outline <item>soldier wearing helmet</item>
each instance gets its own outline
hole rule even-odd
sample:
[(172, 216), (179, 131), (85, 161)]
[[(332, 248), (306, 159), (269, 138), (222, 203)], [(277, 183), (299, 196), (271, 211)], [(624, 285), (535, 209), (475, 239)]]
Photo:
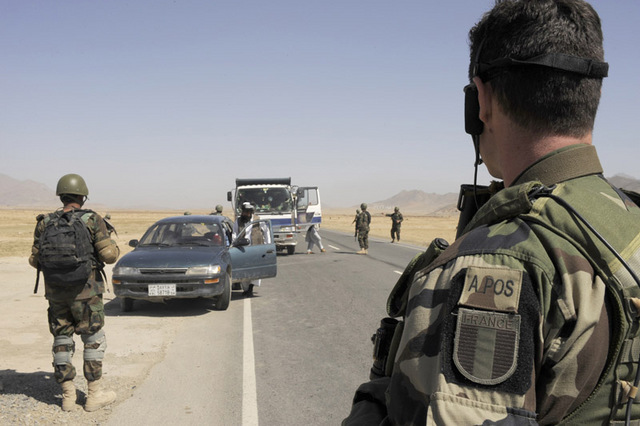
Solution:
[(223, 206), (219, 204), (215, 206), (215, 211), (209, 214), (214, 215), (222, 215), (223, 210)]
[(392, 222), (391, 233), (392, 238), (391, 243), (394, 243), (397, 238), (398, 243), (400, 240), (400, 232), (401, 224), (403, 220), (403, 216), (400, 212), (397, 206), (394, 209), (394, 213), (390, 214), (386, 214), (386, 216), (391, 218)]
[(104, 219), (94, 211), (82, 208), (89, 193), (85, 180), (77, 174), (67, 174), (59, 179), (56, 192), (64, 206), (52, 213), (39, 215), (34, 234), (34, 241), (29, 262), (32, 267), (40, 269), (47, 264), (50, 254), (62, 249), (49, 244), (45, 248), (45, 242), (56, 241), (48, 229), (55, 223), (59, 223), (75, 221), (78, 232), (86, 227), (87, 232), (81, 232), (81, 237), (76, 233), (74, 238), (85, 238), (86, 244), (78, 243), (87, 253), (87, 272), (80, 281), (68, 282), (69, 274), (53, 275), (44, 268), (45, 286), (45, 296), (49, 302), (48, 315), (49, 328), (53, 336), (54, 376), (62, 388), (62, 409), (67, 412), (76, 409), (76, 388), (73, 381), (76, 373), (72, 358), (75, 345), (72, 334), (79, 334), (84, 344), (84, 375), (88, 383), (88, 393), (84, 407), (86, 411), (94, 411), (112, 403), (116, 398), (115, 392), (102, 390), (102, 362), (106, 345), (106, 338), (104, 330), (104, 309), (102, 295), (105, 289), (103, 265), (115, 263), (119, 255), (119, 249), (115, 241), (110, 238), (110, 233)]
[(360, 206), (361, 212), (357, 217), (356, 223), (356, 227), (358, 242), (361, 250), (356, 253), (360, 254), (368, 254), (368, 240), (369, 226), (371, 222), (371, 216), (367, 209), (367, 204), (363, 202)]

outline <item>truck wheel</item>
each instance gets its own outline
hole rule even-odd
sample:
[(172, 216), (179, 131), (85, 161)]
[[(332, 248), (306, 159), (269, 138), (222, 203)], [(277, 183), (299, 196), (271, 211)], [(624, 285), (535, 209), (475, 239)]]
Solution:
[(133, 299), (130, 298), (120, 297), (120, 306), (122, 311), (124, 312), (128, 312), (132, 311), (133, 307)]
[(224, 289), (222, 294), (216, 298), (215, 303), (214, 310), (227, 310), (229, 306), (231, 298), (231, 275), (227, 272), (225, 278)]
[(293, 255), (295, 252), (295, 248), (297, 247), (293, 246), (287, 246), (287, 251), (288, 255)]

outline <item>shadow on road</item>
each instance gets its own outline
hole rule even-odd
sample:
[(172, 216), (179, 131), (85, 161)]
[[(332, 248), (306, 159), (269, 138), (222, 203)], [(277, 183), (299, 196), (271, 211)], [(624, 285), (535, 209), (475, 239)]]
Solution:
[[(139, 317), (191, 317), (203, 315), (215, 310), (213, 300), (205, 298), (189, 299), (169, 299), (162, 302), (153, 302), (145, 300), (133, 300), (133, 310), (127, 312), (123, 312), (120, 304), (120, 299), (116, 297), (104, 304), (105, 315), (118, 317), (122, 316)], [(242, 292), (232, 291), (231, 303), (245, 298)], [(258, 290), (254, 290), (254, 298), (259, 297)]]
[(22, 395), (29, 397), (46, 404), (56, 405), (60, 404), (61, 387), (56, 382), (52, 373), (43, 372), (19, 373), (14, 370), (0, 370), (0, 382), (2, 385), (2, 389), (1, 393), (5, 395)]

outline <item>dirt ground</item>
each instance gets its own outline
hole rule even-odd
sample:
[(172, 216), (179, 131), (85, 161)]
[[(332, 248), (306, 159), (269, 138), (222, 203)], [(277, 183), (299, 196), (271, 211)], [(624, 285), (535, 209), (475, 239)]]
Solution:
[[(37, 215), (44, 210), (0, 208), (0, 354), (0, 424), (42, 425), (47, 424), (103, 424), (109, 416), (110, 408), (87, 414), (78, 405), (78, 410), (68, 413), (60, 411), (60, 389), (52, 377), (51, 340), (46, 319), (47, 302), (43, 296), (43, 288), (33, 295), (36, 272), (27, 262)], [(174, 301), (178, 306), (171, 317), (163, 314), (162, 304), (146, 309), (144, 315), (133, 312), (121, 316), (118, 302), (111, 291), (104, 295), (106, 322), (105, 328), (108, 344), (104, 365), (105, 384), (116, 391), (120, 402), (131, 396), (134, 390), (145, 378), (152, 367), (163, 359), (165, 351), (180, 325), (188, 315), (194, 315), (193, 301)], [(406, 216), (402, 228), (402, 242), (425, 246), (435, 237), (442, 237), (453, 242), (457, 218)], [(126, 244), (130, 239), (137, 238), (154, 222), (163, 217), (183, 213), (174, 211), (111, 211), (109, 215), (119, 234), (115, 238), (123, 254), (131, 250)], [(324, 211), (322, 228), (353, 232), (353, 214)], [(76, 354), (73, 359), (79, 374), (75, 380), (79, 390), (81, 404), (86, 392), (86, 383), (82, 376), (82, 341), (76, 337)], [(382, 215), (373, 215), (370, 235), (389, 239), (390, 219)], [(179, 303), (188, 303), (191, 309), (179, 310)], [(208, 309), (207, 302), (203, 301), (201, 308), (203, 315)], [(193, 214), (210, 213), (193, 211)], [(106, 272), (110, 278), (111, 267)], [(103, 215), (108, 212), (98, 211)]]

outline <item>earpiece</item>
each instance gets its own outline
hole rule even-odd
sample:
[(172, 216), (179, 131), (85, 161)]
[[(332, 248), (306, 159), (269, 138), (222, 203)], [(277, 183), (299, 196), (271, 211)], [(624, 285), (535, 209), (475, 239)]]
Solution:
[(475, 84), (472, 83), (464, 87), (465, 97), (465, 109), (464, 113), (465, 119), (465, 132), (473, 136), (479, 136), (483, 131), (484, 123), (479, 118), (479, 110), (478, 91)]

